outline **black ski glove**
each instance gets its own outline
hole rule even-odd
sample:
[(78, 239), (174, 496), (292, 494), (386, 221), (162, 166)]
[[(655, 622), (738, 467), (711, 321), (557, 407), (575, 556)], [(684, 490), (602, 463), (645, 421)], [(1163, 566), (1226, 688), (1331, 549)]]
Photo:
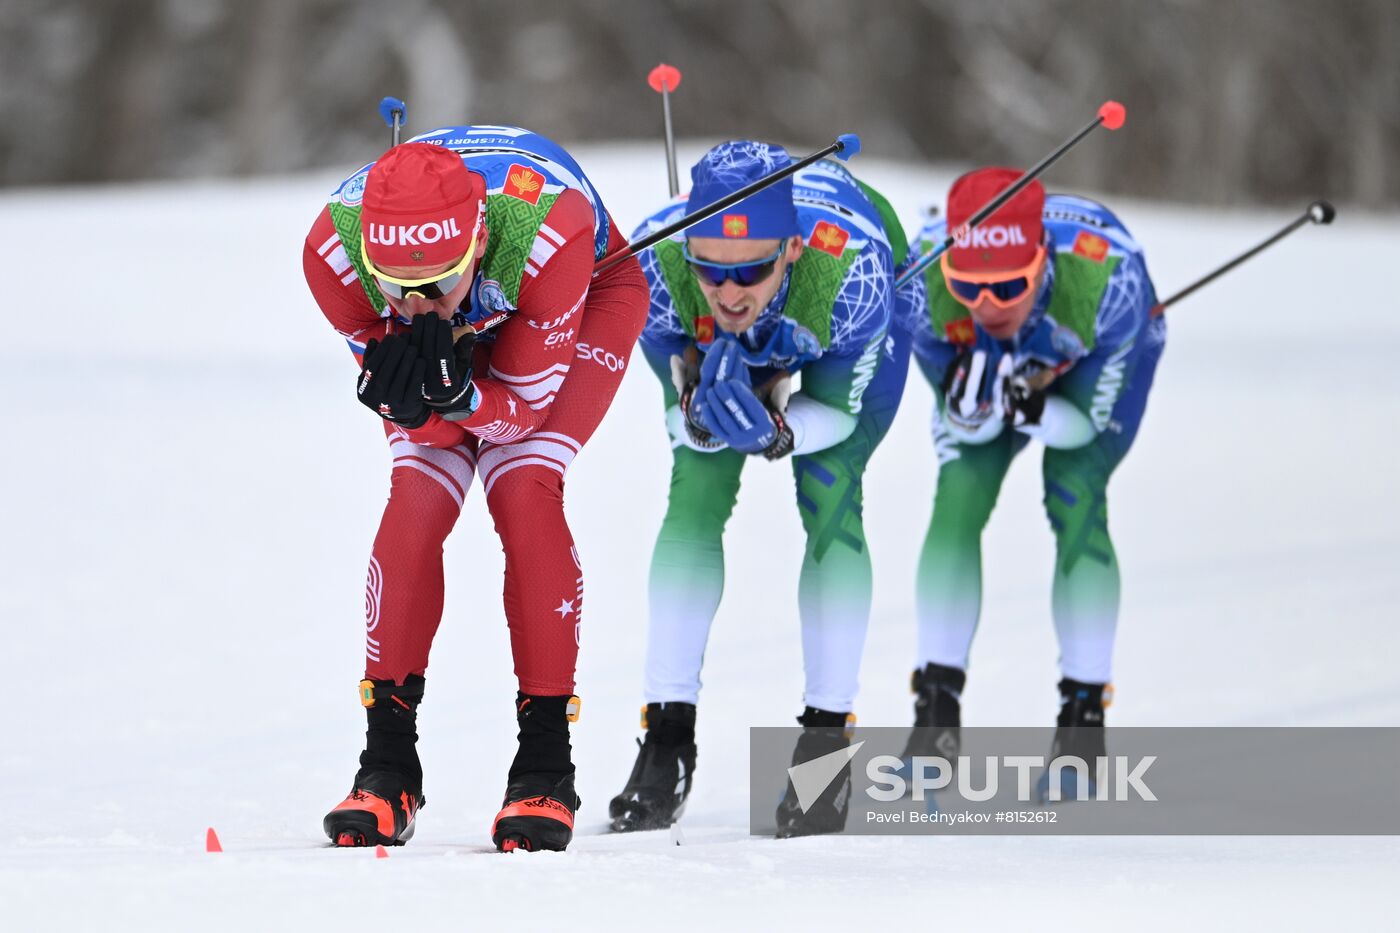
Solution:
[(357, 382), (357, 396), (361, 402), (385, 420), (410, 429), (420, 427), (427, 421), (431, 413), (423, 398), (423, 382), (426, 369), (425, 362), (406, 337), (392, 333), (381, 340), (369, 339), (362, 360), (362, 370)]
[(1014, 427), (1039, 424), (1046, 404), (1046, 393), (1045, 388), (1050, 383), (1039, 376), (1043, 370), (1032, 367), (1009, 377), (1005, 381), (1003, 398), (1005, 422)]
[(472, 359), (475, 337), (470, 332), (453, 342), (451, 322), (441, 318), (434, 312), (414, 316), (409, 341), (425, 363), (423, 395), (428, 407), (440, 413), (445, 420), (454, 421), (467, 418), (475, 411), (476, 391), (472, 383), (473, 368)]
[(1000, 401), (997, 397), (998, 379), (997, 369), (986, 350), (969, 348), (963, 348), (946, 370), (943, 386), (945, 415), (949, 423), (967, 433), (975, 433), (990, 419), (1003, 413), (996, 410)]

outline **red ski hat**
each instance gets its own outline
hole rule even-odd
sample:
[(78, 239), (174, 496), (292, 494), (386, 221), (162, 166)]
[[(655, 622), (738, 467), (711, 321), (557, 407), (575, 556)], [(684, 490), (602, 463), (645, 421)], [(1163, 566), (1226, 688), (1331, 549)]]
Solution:
[(484, 178), (466, 168), (459, 154), (449, 149), (426, 143), (404, 143), (389, 150), (374, 165), (367, 176), (360, 218), (365, 253), (374, 265), (399, 266), (432, 266), (461, 259), (472, 244), (484, 213), (486, 193)]
[(948, 252), (948, 263), (955, 269), (968, 272), (1021, 268), (1033, 261), (1042, 239), (1045, 192), (1040, 182), (1035, 179), (974, 229), (958, 236), (958, 229), (981, 208), (1014, 183), (1023, 174), (1020, 170), (1003, 167), (988, 167), (967, 173), (956, 180), (949, 191), (947, 207), (948, 230), (956, 235), (955, 244)]

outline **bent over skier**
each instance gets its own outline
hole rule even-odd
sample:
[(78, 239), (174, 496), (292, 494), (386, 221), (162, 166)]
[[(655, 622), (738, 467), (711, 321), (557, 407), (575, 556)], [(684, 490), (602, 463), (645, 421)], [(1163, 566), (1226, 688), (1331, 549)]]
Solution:
[[(1049, 195), (1036, 180), (967, 234), (926, 271), (925, 303), (901, 304), (899, 328), (910, 333), (915, 356), (938, 399), (932, 436), (939, 464), (934, 506), (917, 573), (918, 664), (913, 676), (916, 725), (936, 728), (915, 731), (906, 755), (954, 754), (970, 649), (981, 609), (981, 537), (1012, 459), (1033, 439), (1043, 443), (1044, 506), (1057, 543), (1051, 607), (1060, 650), (1060, 727), (1091, 727), (1057, 735), (1056, 746), (1090, 760), (1102, 754), (1104, 711), (1111, 697), (1111, 658), (1121, 584), (1108, 522), (1106, 487), (1136, 437), (1165, 339), (1165, 321), (1150, 314), (1156, 299), (1142, 249), (1113, 212), (1086, 197)], [(1014, 168), (984, 168), (960, 177), (949, 191), (946, 219), (928, 222), (915, 239), (928, 250), (1021, 176)], [(1079, 748), (1063, 748), (1068, 736), (1078, 736)]]
[[(601, 365), (598, 359), (626, 359), (645, 320), (646, 285), (635, 259), (623, 262), (592, 281), (593, 264), (607, 249), (624, 243), (592, 185), (568, 152), (543, 137), (512, 126), (455, 126), (435, 131), (395, 147), (342, 182), (306, 237), (303, 269), (317, 303), (361, 363), (356, 394), (381, 420), (393, 461), (390, 496), (371, 553), (366, 594), (366, 671), (359, 690), (369, 719), (365, 746), (350, 795), (324, 818), (324, 829), (336, 845), (400, 844), (410, 837), (423, 797), (415, 713), (423, 694), (429, 651), (443, 608), (443, 545), (477, 471), (505, 554), (505, 605), (519, 690), (513, 701), (520, 737), (491, 839), (500, 849), (563, 849), (571, 839), (576, 798), (568, 727), (579, 711), (574, 679), (583, 596), (582, 569), (561, 505), (565, 471), (597, 427), (613, 398), (625, 368)], [(472, 579), (471, 565), (451, 568), (454, 579)]]
[[(610, 804), (615, 831), (660, 828), (674, 821), (689, 794), (696, 764), (695, 720), (704, 650), (725, 580), (722, 534), (735, 504), (742, 470), (751, 459), (791, 459), (798, 508), (806, 534), (799, 593), (806, 686), (801, 724), (807, 727), (794, 759), (808, 760), (847, 744), (871, 600), (871, 567), (861, 520), (862, 477), (898, 406), (907, 369), (908, 343), (888, 332), (894, 295), (892, 269), (905, 250), (901, 230), (886, 202), (835, 161), (821, 161), (660, 244), (642, 258), (652, 303), (640, 346), (662, 387), (673, 460), (668, 506), (651, 562), (643, 744), (626, 787)], [(688, 201), (672, 202), (643, 227), (655, 230), (687, 209), (711, 202), (792, 163), (784, 149), (751, 140), (716, 145), (694, 167)], [(779, 809), (780, 833), (826, 832), (845, 823), (844, 796), (834, 790), (804, 814), (790, 790)], [(801, 391), (790, 392), (790, 375), (801, 372)]]

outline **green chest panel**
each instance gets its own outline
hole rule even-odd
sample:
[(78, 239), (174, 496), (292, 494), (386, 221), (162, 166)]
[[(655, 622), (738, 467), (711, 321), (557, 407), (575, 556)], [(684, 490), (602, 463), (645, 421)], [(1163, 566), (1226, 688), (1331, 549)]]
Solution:
[(864, 182), (854, 179), (862, 191), (876, 208), (891, 246), (893, 264), (896, 268), (904, 262), (908, 252), (908, 242), (903, 228), (890, 202), (880, 193)]
[(503, 194), (489, 195), (487, 199), (486, 224), (489, 231), (488, 246), (481, 265), (481, 277), (499, 283), (510, 305), (516, 307), (527, 260), (543, 222), (558, 195), (550, 193), (542, 193), (535, 204), (510, 195)]
[(361, 254), (361, 235), (360, 206), (347, 206), (336, 200), (329, 202), (329, 213), (343, 247), (356, 273), (360, 284), (376, 313), (383, 315), (386, 302), (382, 294), (365, 267)]
[[(526, 263), (538, 232), (558, 195), (544, 192), (536, 204), (505, 194), (488, 195), (485, 220), (489, 233), (487, 247), (480, 266), (481, 278), (498, 282), (511, 308), (516, 306)], [(350, 206), (333, 199), (329, 204), (331, 219), (362, 287), (376, 313), (383, 315), (386, 301), (366, 268), (361, 255), (361, 238), (360, 205)]]
[[(1054, 281), (1047, 316), (1076, 333), (1088, 351), (1094, 347), (1097, 314), (1110, 277), (1122, 257), (1110, 256), (1100, 263), (1071, 253), (1056, 251), (1054, 258)], [(925, 273), (928, 293), (928, 308), (935, 335), (949, 342), (970, 345), (976, 341), (975, 325), (967, 308), (952, 295), (945, 283), (941, 262), (933, 262)], [(935, 244), (924, 242), (921, 251), (932, 249)]]
[[(830, 345), (832, 309), (847, 272), (859, 251), (848, 249), (839, 257), (815, 248), (806, 249), (792, 268), (783, 314), (812, 332), (823, 349)], [(694, 275), (688, 269), (681, 243), (667, 239), (654, 247), (665, 283), (682, 326), (690, 337), (695, 338), (697, 321), (712, 314)]]
[[(945, 285), (941, 262), (932, 262), (926, 270), (927, 302), (931, 321), (936, 336), (951, 343), (970, 345), (975, 342), (975, 328), (968, 309), (955, 299)], [(921, 244), (921, 252), (928, 252), (935, 244), (927, 243)]]
[(1086, 350), (1092, 350), (1095, 344), (1097, 315), (1110, 277), (1122, 257), (1109, 255), (1102, 263), (1068, 252), (1055, 254), (1055, 280), (1047, 315), (1061, 325), (1070, 328), (1079, 336)]

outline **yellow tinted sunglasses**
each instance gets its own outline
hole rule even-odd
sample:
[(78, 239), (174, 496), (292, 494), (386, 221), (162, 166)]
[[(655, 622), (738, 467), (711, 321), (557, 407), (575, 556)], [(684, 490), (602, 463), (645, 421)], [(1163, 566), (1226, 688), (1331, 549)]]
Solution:
[(474, 235), (469, 248), (460, 262), (445, 272), (422, 279), (403, 279), (390, 276), (376, 268), (368, 257), (365, 246), (365, 239), (362, 233), (360, 247), (361, 257), (366, 269), (374, 279), (381, 292), (388, 297), (400, 300), (415, 294), (431, 301), (444, 297), (455, 289), (469, 269), (475, 257), (479, 235)]

